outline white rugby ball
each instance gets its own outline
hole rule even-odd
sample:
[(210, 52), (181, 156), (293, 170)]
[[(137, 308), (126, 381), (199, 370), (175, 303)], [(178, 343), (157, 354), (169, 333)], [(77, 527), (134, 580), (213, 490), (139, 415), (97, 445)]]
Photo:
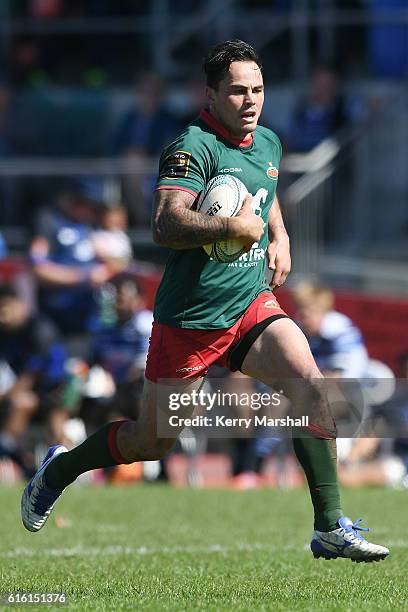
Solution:
[[(197, 211), (212, 216), (219, 216), (232, 217), (236, 215), (242, 207), (243, 201), (248, 192), (245, 186), (240, 180), (233, 176), (227, 174), (225, 175), (219, 175), (210, 180), (206, 187), (201, 194), (197, 206)], [(236, 260), (244, 253), (246, 249), (240, 241), (235, 239), (225, 240), (202, 246), (208, 255), (215, 260), (222, 263), (230, 263)]]

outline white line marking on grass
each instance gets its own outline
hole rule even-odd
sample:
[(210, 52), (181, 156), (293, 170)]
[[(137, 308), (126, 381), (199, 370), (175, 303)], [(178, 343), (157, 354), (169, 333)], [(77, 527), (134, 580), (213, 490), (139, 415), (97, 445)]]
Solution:
[[(159, 554), (167, 554), (171, 555), (179, 553), (208, 554), (223, 554), (239, 552), (251, 552), (264, 551), (268, 552), (285, 551), (295, 551), (303, 553), (310, 553), (309, 545), (297, 546), (288, 544), (279, 546), (270, 544), (255, 543), (253, 544), (242, 544), (234, 546), (227, 546), (216, 544), (208, 546), (179, 546), (147, 547), (143, 546), (137, 547), (131, 547), (118, 545), (114, 546), (98, 547), (87, 547), (80, 545), (71, 547), (55, 548), (31, 548), (21, 547), (8, 551), (0, 551), (0, 558), (37, 557), (35, 556), (50, 557), (68, 557), (85, 556), (89, 557), (123, 555), (132, 555), (139, 556)], [(408, 540), (401, 539), (385, 542), (392, 549), (403, 549), (408, 548)]]
[(207, 547), (197, 546), (190, 546), (160, 547), (152, 548), (143, 546), (139, 547), (115, 546), (99, 547), (84, 547), (80, 545), (72, 547), (36, 549), (23, 547), (20, 547), (13, 550), (0, 552), (0, 557), (12, 558), (41, 556), (58, 557), (90, 556), (92, 557), (102, 555), (106, 556), (115, 555), (142, 555), (183, 553), (214, 554), (240, 552), (270, 551), (285, 550), (303, 550), (293, 545), (284, 545), (280, 546), (259, 544), (244, 544), (230, 547), (216, 544)]

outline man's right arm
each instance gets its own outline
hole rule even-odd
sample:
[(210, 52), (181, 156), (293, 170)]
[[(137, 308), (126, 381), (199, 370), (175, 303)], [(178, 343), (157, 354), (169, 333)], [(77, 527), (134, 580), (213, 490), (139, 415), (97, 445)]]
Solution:
[(156, 243), (165, 246), (176, 249), (188, 249), (228, 238), (228, 217), (210, 217), (201, 213), (191, 210), (195, 197), (186, 191), (161, 189), (156, 192), (153, 216), (153, 238)]
[(84, 268), (55, 263), (48, 258), (50, 249), (49, 243), (47, 239), (41, 236), (38, 236), (33, 239), (30, 250), (30, 255), (32, 263), (32, 270), (35, 277), (40, 285), (58, 288), (75, 287), (83, 283), (90, 284), (97, 286), (107, 281), (113, 275), (106, 264), (95, 264), (91, 267)]
[(263, 233), (263, 224), (260, 218), (253, 213), (250, 207), (252, 196), (247, 196), (246, 201), (238, 215), (232, 218), (224, 217), (211, 217), (199, 212), (191, 210), (195, 197), (186, 191), (175, 189), (161, 189), (156, 191), (152, 222), (153, 228), (153, 237), (155, 242), (160, 245), (176, 249), (190, 249), (222, 240), (231, 239), (240, 239), (245, 243), (255, 243)]

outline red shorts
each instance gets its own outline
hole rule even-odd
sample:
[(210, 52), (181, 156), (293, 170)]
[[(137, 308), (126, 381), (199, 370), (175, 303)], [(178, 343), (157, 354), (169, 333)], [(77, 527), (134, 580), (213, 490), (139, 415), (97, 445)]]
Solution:
[(173, 327), (154, 321), (151, 335), (145, 375), (150, 381), (155, 382), (159, 379), (194, 379), (206, 375), (210, 366), (214, 365), (229, 367), (229, 355), (242, 337), (257, 324), (275, 315), (287, 316), (280, 306), (271, 292), (264, 292), (255, 299), (241, 318), (230, 328), (207, 331), (199, 329), (189, 329)]

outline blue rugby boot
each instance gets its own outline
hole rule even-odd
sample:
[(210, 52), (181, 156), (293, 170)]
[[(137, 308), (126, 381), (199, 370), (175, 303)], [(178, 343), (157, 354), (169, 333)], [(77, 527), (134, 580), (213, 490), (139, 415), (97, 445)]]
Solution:
[(365, 562), (378, 561), (386, 558), (389, 554), (389, 550), (385, 547), (368, 542), (359, 532), (362, 531), (368, 532), (369, 528), (364, 528), (359, 526), (363, 519), (358, 519), (354, 524), (349, 517), (343, 517), (338, 520), (339, 527), (332, 531), (326, 532), (314, 531), (310, 547), (315, 558), (324, 558), (327, 560), (339, 558), (348, 558), (356, 562)]
[(45, 484), (44, 479), (44, 473), (46, 468), (55, 457), (62, 453), (67, 452), (67, 448), (62, 445), (55, 445), (50, 447), (38, 470), (26, 487), (23, 493), (21, 501), (21, 513), (22, 521), (26, 529), (32, 532), (37, 532), (42, 528), (50, 515), (56, 501), (63, 491), (48, 488)]

